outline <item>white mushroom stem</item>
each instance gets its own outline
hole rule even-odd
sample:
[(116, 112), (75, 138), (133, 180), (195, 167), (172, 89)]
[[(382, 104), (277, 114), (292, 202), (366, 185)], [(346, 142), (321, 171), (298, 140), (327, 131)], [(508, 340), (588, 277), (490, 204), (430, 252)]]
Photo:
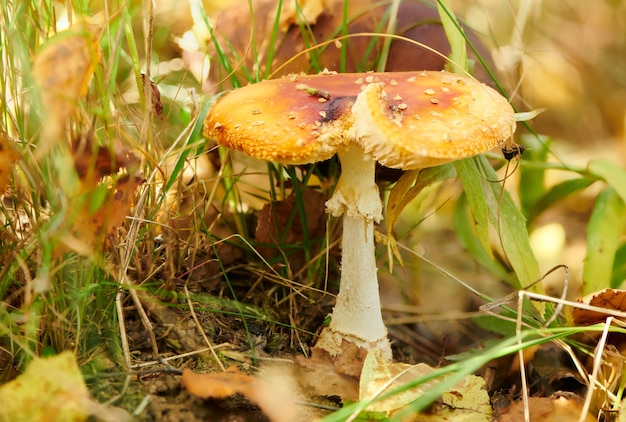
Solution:
[(328, 212), (335, 216), (343, 215), (343, 233), (340, 289), (333, 312), (330, 325), (322, 331), (315, 346), (328, 351), (333, 357), (341, 353), (343, 339), (367, 350), (377, 349), (382, 351), (384, 356), (391, 358), (391, 350), (387, 335), (387, 331), (382, 318), (375, 254), (374, 233), (374, 223), (382, 219), (382, 205), (375, 179), (375, 161), (365, 154), (359, 146), (352, 146), (338, 155), (342, 166), (342, 172), (333, 196), (326, 204)]

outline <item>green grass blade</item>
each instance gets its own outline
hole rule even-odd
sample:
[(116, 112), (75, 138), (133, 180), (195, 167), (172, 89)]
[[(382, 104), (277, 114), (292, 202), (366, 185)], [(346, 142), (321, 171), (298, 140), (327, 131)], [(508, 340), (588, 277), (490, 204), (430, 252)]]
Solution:
[(462, 184), (473, 218), (473, 228), (477, 238), (485, 251), (492, 257), (489, 236), (489, 212), (481, 179), (481, 175), (474, 159), (466, 159), (454, 162), (458, 176)]
[[(546, 192), (545, 181), (546, 168), (531, 166), (520, 166), (520, 194), (519, 192), (521, 207), (525, 215), (528, 216), (540, 198), (544, 196)], [(523, 156), (525, 162), (542, 163), (546, 163), (548, 159), (550, 140), (542, 142), (537, 138), (528, 136), (523, 141), (526, 148)]]
[[(468, 203), (466, 195), (461, 195), (456, 204), (453, 216), (454, 230), (462, 245), (471, 255), (475, 259), (492, 273), (502, 279), (509, 279), (510, 275), (500, 262), (495, 260), (492, 253), (489, 245), (486, 246), (477, 235), (475, 228), (477, 221), (468, 210)], [(479, 226), (486, 226), (486, 219), (484, 223)]]
[[(549, 190), (531, 206), (527, 211), (526, 215), (530, 223), (545, 210), (562, 200), (572, 195), (577, 192), (586, 188), (595, 182), (594, 180), (586, 178), (577, 178), (564, 181), (554, 186)], [(522, 187), (521, 192), (526, 189), (525, 183)]]
[(626, 201), (626, 170), (615, 162), (604, 159), (594, 159), (589, 162), (588, 167), (588, 171), (592, 174), (606, 181), (616, 192), (625, 203)]
[[(529, 286), (541, 277), (538, 263), (531, 248), (526, 227), (526, 220), (514, 202), (509, 192), (503, 189), (499, 183), (491, 182), (498, 179), (497, 174), (484, 156), (478, 156), (473, 159), (480, 171), (484, 197), (489, 213), (491, 223), (498, 231), (504, 252), (518, 279), (521, 287)], [(530, 288), (537, 293), (543, 293), (543, 288), (540, 282)]]
[(468, 61), (466, 47), (466, 37), (454, 13), (445, 0), (437, 0), (437, 7), (442, 24), (447, 38), (451, 48), (451, 52), (449, 56), (452, 62), (451, 67), (449, 62), (446, 65), (446, 70), (456, 73), (464, 73), (459, 71), (468, 71)]
[(611, 285), (612, 271), (617, 250), (620, 244), (620, 239), (626, 226), (626, 206), (623, 199), (616, 190), (609, 186), (603, 190), (597, 198), (587, 229), (587, 254), (584, 260), (583, 281), (583, 294), (587, 294), (601, 290)]

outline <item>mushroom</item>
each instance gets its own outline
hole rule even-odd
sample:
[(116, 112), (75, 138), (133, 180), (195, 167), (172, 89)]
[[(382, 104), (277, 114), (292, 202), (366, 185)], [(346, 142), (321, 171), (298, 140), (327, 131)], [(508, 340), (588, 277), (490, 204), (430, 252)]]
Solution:
[(340, 286), (330, 325), (322, 330), (315, 347), (327, 352), (334, 358), (348, 350), (354, 356), (354, 347), (363, 351), (380, 350), (385, 358), (391, 358), (391, 348), (381, 310), (375, 256), (374, 225), (382, 219), (382, 203), (375, 179), (375, 162), (392, 168), (417, 169), (433, 166), (476, 155), (496, 147), (511, 136), (515, 129), (514, 112), (508, 101), (493, 89), (472, 79), (445, 72), (425, 71), (348, 74), (328, 72), (316, 75), (294, 75), (265, 81), (232, 91), (219, 99), (211, 108), (205, 122), (205, 134), (219, 144), (245, 153), (258, 159), (287, 164), (301, 164), (317, 162), (338, 154), (342, 170), (332, 197), (326, 203), (327, 212), (334, 216), (343, 216), (343, 230)]

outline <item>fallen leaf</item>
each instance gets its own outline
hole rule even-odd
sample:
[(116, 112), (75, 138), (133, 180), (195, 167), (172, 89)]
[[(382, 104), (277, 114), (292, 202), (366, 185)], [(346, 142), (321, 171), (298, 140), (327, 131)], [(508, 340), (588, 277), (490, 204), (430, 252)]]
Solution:
[[(471, 375), (464, 378), (448, 391), (443, 393), (438, 403), (432, 406), (429, 411), (404, 417), (402, 421), (436, 421), (449, 420), (469, 422), (487, 422), (491, 420), (492, 414), (492, 409), (484, 378)], [(414, 365), (392, 362), (381, 357), (380, 353), (376, 351), (371, 351), (366, 358), (360, 380), (360, 400), (368, 400), (394, 389), (413, 380), (429, 375), (435, 370), (431, 367), (422, 363)], [(412, 402), (442, 380), (439, 378), (373, 403), (367, 408), (367, 412), (374, 412), (383, 413), (390, 416), (400, 412)]]
[(12, 145), (12, 141), (5, 132), (0, 131), (0, 194), (3, 194), (9, 182), (12, 169), (15, 162), (19, 156), (17, 152)]
[[(573, 421), (592, 422), (596, 420), (592, 415), (588, 414), (581, 420), (582, 405), (576, 400), (569, 400), (563, 397), (559, 397), (555, 399), (543, 397), (530, 397), (528, 404), (530, 415), (530, 420), (534, 422), (546, 422)], [(504, 413), (498, 416), (495, 420), (497, 422), (513, 422), (524, 421), (524, 401), (517, 401)]]
[[(578, 300), (578, 302), (607, 309), (608, 310), (626, 311), (626, 290), (620, 290), (608, 288), (588, 295), (583, 298)], [(609, 315), (600, 312), (592, 311), (580, 308), (574, 308), (572, 311), (573, 322), (577, 325), (589, 325), (604, 322)]]
[[(100, 205), (96, 211), (91, 210), (94, 191), (82, 198), (82, 205), (76, 211), (71, 227), (71, 233), (62, 238), (63, 244), (68, 249), (83, 255), (91, 255), (94, 249), (102, 245), (106, 235), (112, 234), (114, 230), (122, 225), (126, 218), (131, 212), (136, 189), (145, 181), (139, 174), (133, 176), (125, 174), (118, 177), (113, 186), (99, 185), (106, 190)], [(66, 252), (63, 248), (59, 248), (56, 253)]]
[(68, 220), (71, 226), (69, 231), (62, 238), (63, 246), (54, 250), (57, 255), (69, 250), (88, 256), (105, 243), (106, 236), (114, 233), (115, 229), (121, 226), (131, 211), (136, 190), (145, 181), (138, 171), (140, 164), (139, 158), (121, 144), (120, 140), (115, 140), (111, 147), (96, 146), (90, 136), (71, 143), (71, 156), (68, 156), (76, 171), (64, 171), (64, 166), (60, 166), (60, 174), (64, 174), (67, 181), (63, 185), (70, 200), (74, 206), (68, 210)]
[(112, 232), (112, 230), (122, 225), (127, 216), (129, 215), (135, 194), (136, 189), (146, 181), (139, 175), (124, 175), (117, 180), (115, 187), (110, 190), (111, 196), (108, 202), (96, 212), (93, 220), (95, 228), (102, 232), (107, 234)]
[(124, 147), (119, 139), (114, 140), (112, 148), (95, 146), (91, 139), (80, 139), (72, 142), (71, 147), (74, 164), (77, 173), (83, 185), (89, 186), (94, 184), (104, 177), (115, 174), (124, 167), (128, 173), (134, 173), (139, 167), (140, 162), (139, 158)]
[(292, 402), (285, 400), (284, 396), (275, 390), (273, 386), (257, 378), (242, 373), (233, 366), (223, 373), (198, 374), (188, 369), (183, 370), (181, 385), (192, 395), (202, 399), (223, 399), (238, 394), (246, 396), (251, 402), (255, 403), (272, 422), (293, 422), (295, 415), (295, 409)]
[[(258, 245), (257, 249), (265, 257), (272, 258), (282, 254), (288, 257), (292, 272), (298, 272), (306, 263), (303, 249), (296, 249), (296, 254), (289, 250), (280, 250), (281, 245), (301, 245), (305, 237), (305, 230), (309, 239), (321, 238), (326, 228), (325, 199), (323, 194), (307, 187), (302, 193), (301, 201), (297, 200), (296, 196), (293, 192), (283, 200), (270, 202), (264, 206), (258, 214), (257, 226), (255, 232), (255, 240)], [(306, 227), (303, 223), (297, 206), (298, 202), (302, 204), (306, 220)]]
[[(428, 375), (435, 370), (431, 367), (422, 363), (414, 365), (392, 362), (382, 357), (378, 351), (374, 350), (368, 353), (364, 363), (361, 375), (359, 393), (360, 401), (368, 400), (378, 396), (412, 380)], [(374, 412), (383, 412), (389, 414), (403, 408), (420, 396), (437, 381), (430, 381), (386, 399), (375, 402), (368, 406), (367, 411)]]
[(486, 388), (484, 379), (478, 376), (470, 375), (457, 384), (454, 388), (442, 395), (441, 400), (442, 406), (438, 406), (429, 419), (433, 421), (452, 420), (459, 422), (487, 422), (492, 420), (493, 409), (492, 409), (488, 392)]
[(358, 379), (362, 373), (363, 365), (369, 351), (346, 339), (341, 339), (340, 353), (332, 357), (330, 352), (324, 348), (320, 347), (316, 344), (311, 349), (311, 357), (309, 360), (315, 365), (320, 367), (325, 366), (331, 371), (339, 375), (346, 375)]
[(182, 239), (187, 235), (201, 231), (200, 227), (205, 228), (211, 228), (211, 233), (219, 237), (227, 237), (232, 232), (216, 233), (222, 227), (216, 227), (215, 223), (220, 218), (221, 208), (214, 204), (220, 204), (224, 197), (224, 190), (220, 183), (217, 169), (210, 160), (207, 154), (201, 154), (196, 157), (188, 158), (184, 163), (174, 182), (170, 181), (179, 164), (180, 157), (173, 157), (166, 160), (161, 167), (162, 173), (158, 176), (160, 184), (164, 187), (171, 183), (171, 187), (167, 191), (158, 213), (157, 220), (162, 224), (156, 229), (159, 231), (165, 228), (169, 235)]
[(71, 352), (64, 352), (56, 356), (48, 358), (35, 358), (21, 375), (0, 387), (0, 420), (17, 422), (78, 421), (85, 421), (91, 416), (97, 416), (98, 420), (105, 421), (131, 421), (130, 415), (121, 409), (105, 407), (92, 399), (85, 385), (74, 356)]
[(78, 100), (87, 93), (88, 85), (95, 68), (101, 57), (99, 45), (100, 28), (84, 23), (78, 23), (71, 28), (55, 35), (46, 42), (36, 56), (33, 63), (32, 74), (40, 95), (43, 118), (40, 140), (35, 157), (39, 160), (58, 142), (68, 120), (74, 111)]

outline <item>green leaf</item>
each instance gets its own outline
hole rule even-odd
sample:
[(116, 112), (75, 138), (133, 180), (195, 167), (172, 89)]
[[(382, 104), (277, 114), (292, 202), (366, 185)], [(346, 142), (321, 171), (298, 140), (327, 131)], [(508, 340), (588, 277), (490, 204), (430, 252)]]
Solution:
[(466, 47), (466, 39), (463, 30), (454, 13), (445, 0), (437, 0), (437, 8), (445, 33), (451, 48), (449, 57), (453, 63), (451, 67), (449, 62), (446, 65), (446, 70), (456, 73), (461, 73), (468, 70), (468, 61)]
[(506, 337), (514, 337), (516, 334), (516, 324), (514, 320), (517, 317), (509, 312), (506, 316), (511, 319), (506, 319), (492, 315), (485, 315), (472, 318), (472, 321), (478, 326), (484, 329), (503, 336)]
[(539, 199), (534, 204), (527, 212), (528, 220), (532, 222), (538, 215), (561, 200), (580, 190), (584, 189), (596, 181), (588, 178), (577, 178), (564, 181), (554, 186)]
[(459, 199), (456, 204), (453, 216), (454, 230), (464, 248), (484, 267), (488, 269), (493, 274), (502, 279), (507, 279), (511, 276), (506, 269), (501, 265), (499, 261), (494, 260), (493, 254), (491, 252), (491, 247), (485, 250), (485, 245), (480, 241), (474, 229), (474, 225), (475, 221), (469, 212), (467, 199), (464, 193)]
[(607, 186), (597, 198), (587, 228), (587, 254), (584, 260), (583, 281), (583, 294), (589, 294), (611, 286), (612, 273), (616, 252), (620, 244), (619, 240), (623, 233), (626, 226), (626, 206), (621, 194), (611, 186)]
[(617, 289), (622, 288), (623, 283), (626, 281), (626, 244), (622, 244), (616, 252), (615, 257), (612, 273), (611, 288), (615, 288)]
[(626, 201), (626, 170), (618, 164), (612, 161), (604, 159), (594, 159), (589, 162), (588, 167), (588, 171), (592, 174), (606, 181), (616, 192), (625, 203)]
[(100, 209), (104, 203), (108, 192), (108, 185), (105, 183), (100, 183), (92, 190), (89, 201), (89, 213), (92, 215), (96, 213)]
[[(498, 232), (501, 240), (503, 250), (517, 277), (522, 287), (530, 286), (540, 278), (539, 266), (531, 248), (524, 218), (508, 191), (502, 189), (501, 184), (492, 182), (497, 179), (497, 175), (492, 167), (483, 155), (473, 158), (482, 176), (480, 177), (491, 222)], [(543, 287), (540, 282), (530, 287), (530, 290), (539, 293), (543, 293)]]
[(481, 180), (481, 175), (474, 159), (466, 159), (454, 162), (458, 176), (463, 186), (464, 190), (473, 218), (473, 226), (476, 236), (482, 247), (489, 255), (493, 259), (489, 237), (489, 212), (485, 198), (485, 194)]
[[(521, 207), (525, 215), (529, 216), (536, 207), (537, 202), (546, 194), (545, 182), (545, 175), (546, 169), (541, 166), (520, 166), (520, 178), (519, 191)], [(526, 136), (523, 141), (526, 148), (524, 155), (525, 162), (540, 163), (546, 163), (550, 151), (549, 149), (550, 141), (542, 140), (538, 137)]]
[(403, 209), (425, 188), (435, 183), (455, 176), (454, 169), (449, 163), (444, 165), (420, 170), (414, 170), (405, 172), (396, 183), (390, 192), (387, 202), (385, 219), (388, 229), (388, 251), (390, 270), (393, 271), (393, 255), (402, 265), (402, 260), (401, 256), (397, 250), (395, 238), (393, 232), (393, 228), (398, 220)]

